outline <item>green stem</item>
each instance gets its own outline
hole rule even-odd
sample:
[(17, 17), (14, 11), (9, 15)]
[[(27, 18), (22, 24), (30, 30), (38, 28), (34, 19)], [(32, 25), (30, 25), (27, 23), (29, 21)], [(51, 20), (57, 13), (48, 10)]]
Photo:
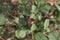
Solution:
[(34, 40), (34, 32), (32, 32), (32, 40)]

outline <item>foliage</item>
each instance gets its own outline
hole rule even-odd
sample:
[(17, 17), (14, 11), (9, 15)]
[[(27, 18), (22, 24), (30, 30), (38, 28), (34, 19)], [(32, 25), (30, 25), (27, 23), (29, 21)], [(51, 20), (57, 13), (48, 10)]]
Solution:
[(60, 0), (0, 0), (0, 40), (60, 40)]

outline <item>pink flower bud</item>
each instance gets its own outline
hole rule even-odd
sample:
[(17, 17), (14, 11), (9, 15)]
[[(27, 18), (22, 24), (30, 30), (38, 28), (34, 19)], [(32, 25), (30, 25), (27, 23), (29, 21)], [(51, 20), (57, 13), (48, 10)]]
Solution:
[(29, 17), (27, 18), (28, 22), (32, 22), (32, 19)]
[(48, 2), (52, 7), (54, 4), (54, 2)]

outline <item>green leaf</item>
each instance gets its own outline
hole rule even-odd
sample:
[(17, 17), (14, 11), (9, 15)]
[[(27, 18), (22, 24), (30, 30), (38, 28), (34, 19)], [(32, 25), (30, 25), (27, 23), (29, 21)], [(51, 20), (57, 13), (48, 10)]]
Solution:
[(57, 40), (57, 35), (54, 31), (52, 34), (51, 32), (48, 36), (49, 40)]
[(32, 13), (30, 16), (30, 18), (34, 18), (35, 14)]
[(36, 15), (38, 19), (39, 20), (43, 19), (42, 18), (41, 12), (37, 14)]
[(40, 3), (40, 10), (42, 10), (44, 12), (50, 12), (48, 11), (52, 9), (51, 5), (50, 5), (47, 3), (43, 1)]
[(21, 3), (24, 3), (20, 0), (19, 0), (19, 3), (23, 4)]
[(48, 28), (45, 29), (47, 30), (45, 31), (50, 32), (50, 29)]
[(24, 6), (20, 6), (19, 4), (18, 9), (19, 12), (23, 12), (25, 9), (25, 7)]
[(26, 29), (28, 30), (21, 30), (19, 29), (15, 31), (15, 35), (18, 39), (26, 37), (26, 35), (30, 34), (31, 33), (30, 30)]
[(1, 14), (0, 15), (0, 25), (4, 25), (6, 21), (5, 15)]
[(59, 39), (60, 40), (60, 36)]
[(53, 13), (56, 18), (58, 18), (60, 16), (60, 12), (58, 10), (57, 8), (56, 11), (55, 9)]
[(48, 4), (47, 3), (44, 7), (44, 9), (49, 11), (51, 8), (52, 7)]
[(22, 38), (26, 37), (26, 33), (27, 35), (26, 30), (21, 30), (19, 33), (19, 37)]
[(48, 40), (46, 36), (42, 33), (38, 32), (35, 36), (35, 39), (38, 40)]
[(10, 12), (12, 7), (9, 5), (3, 5), (2, 7), (1, 5), (1, 10), (5, 12), (2, 13)]
[(40, 14), (38, 17), (38, 20), (41, 20), (42, 16)]
[(23, 26), (27, 25), (27, 21), (23, 18), (20, 18), (20, 25)]
[(49, 19), (46, 19), (44, 23), (44, 29), (48, 28), (49, 24)]
[(34, 13), (36, 9), (36, 6), (34, 5), (32, 5), (31, 10), (32, 13)]
[(5, 26), (0, 26), (0, 36), (1, 36), (4, 28), (3, 27)]
[(31, 31), (30, 30), (26, 30), (27, 35), (31, 33)]
[(17, 23), (19, 23), (19, 18), (16, 17), (14, 21)]
[(37, 30), (37, 26), (34, 24), (32, 24), (31, 28), (31, 32)]
[(16, 30), (15, 32), (15, 36), (18, 38), (20, 38), (19, 33), (20, 30)]
[(60, 6), (59, 5), (55, 3), (55, 5), (60, 12)]
[(19, 3), (22, 4), (26, 2), (27, 1), (29, 0), (19, 0)]

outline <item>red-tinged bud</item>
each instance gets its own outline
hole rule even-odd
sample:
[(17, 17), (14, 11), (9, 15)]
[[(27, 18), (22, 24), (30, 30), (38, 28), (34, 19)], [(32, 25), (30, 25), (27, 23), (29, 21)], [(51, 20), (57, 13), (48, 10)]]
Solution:
[(48, 2), (52, 7), (54, 4), (54, 2)]
[(46, 2), (50, 4), (52, 7), (54, 4), (55, 0), (46, 0)]
[(32, 19), (29, 17), (27, 18), (28, 22), (32, 22)]

